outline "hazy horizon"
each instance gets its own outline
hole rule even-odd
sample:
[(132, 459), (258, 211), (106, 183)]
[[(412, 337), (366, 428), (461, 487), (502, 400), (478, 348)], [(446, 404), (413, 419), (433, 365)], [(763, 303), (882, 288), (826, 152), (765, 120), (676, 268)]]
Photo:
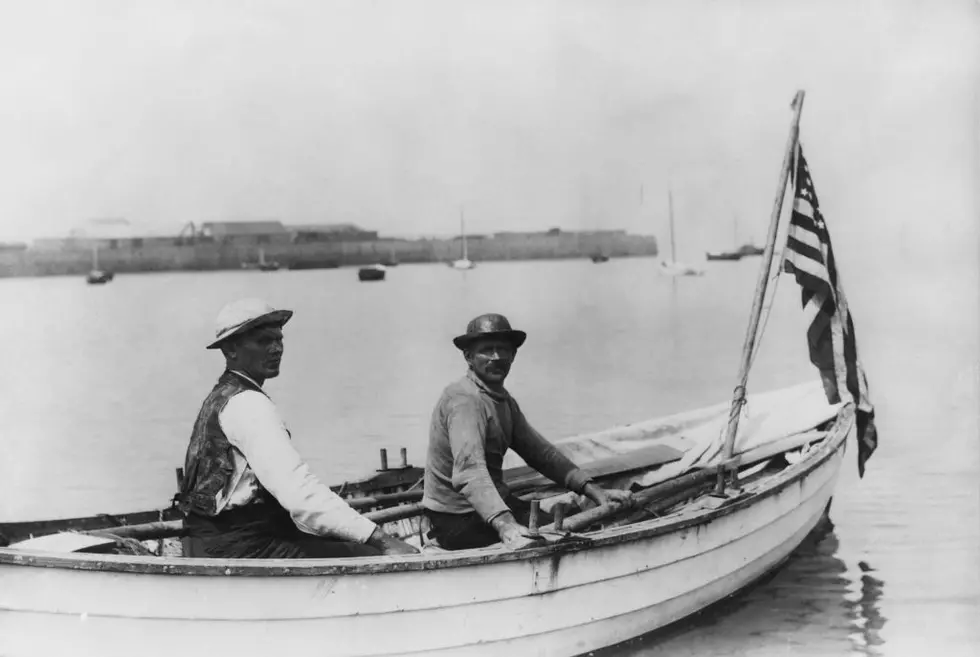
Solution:
[(175, 234), (187, 222), (275, 219), (287, 224), (351, 222), (384, 235), (452, 235), (465, 207), (468, 231), (621, 229), (665, 238), (668, 188), (673, 191), (679, 253), (731, 245), (736, 215), (741, 240), (764, 238), (795, 90), (807, 90), (801, 133), (822, 205), (834, 229), (866, 242), (886, 230), (939, 252), (934, 227), (976, 242), (976, 2), (670, 2), (390, 2), (175, 2), (143, 5), (97, 0), (79, 6), (62, 0), (19, 5), (0, 26), (5, 76), (0, 76), (0, 171), (6, 184), (0, 198), (0, 239), (19, 240), (66, 235), (94, 217), (124, 217), (138, 234)]

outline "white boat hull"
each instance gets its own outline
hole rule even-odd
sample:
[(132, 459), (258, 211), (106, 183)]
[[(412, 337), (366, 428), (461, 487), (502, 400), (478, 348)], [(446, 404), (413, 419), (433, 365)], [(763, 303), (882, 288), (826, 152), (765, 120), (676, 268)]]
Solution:
[[(9, 657), (42, 654), (156, 655), (191, 654), (197, 646), (203, 653), (220, 645), (222, 654), (286, 654), (291, 651), (334, 656), (401, 655), (576, 655), (631, 639), (689, 615), (747, 586), (785, 559), (820, 520), (833, 492), (841, 461), (844, 442), (836, 441), (779, 475), (774, 489), (721, 510), (706, 509), (600, 533), (597, 546), (572, 552), (542, 551), (535, 556), (500, 561), (484, 550), (408, 558), (428, 564), (422, 569), (382, 573), (316, 574), (315, 564), (352, 565), (360, 560), (277, 563), (301, 572), (272, 576), (153, 574), (0, 564), (0, 654)], [(145, 563), (154, 558), (111, 555), (102, 559), (122, 563)], [(217, 565), (221, 561), (184, 559), (181, 563)], [(70, 555), (82, 561), (92, 555)]]

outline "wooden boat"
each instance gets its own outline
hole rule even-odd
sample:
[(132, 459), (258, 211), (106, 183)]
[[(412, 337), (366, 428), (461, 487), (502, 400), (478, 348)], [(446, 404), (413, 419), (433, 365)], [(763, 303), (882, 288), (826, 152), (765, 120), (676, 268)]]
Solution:
[(384, 281), (386, 274), (386, 267), (383, 265), (372, 265), (365, 267), (359, 268), (358, 273), (358, 279), (361, 281)]
[(594, 263), (603, 263), (609, 261), (609, 256), (600, 253), (596, 253), (591, 256), (591, 261)]
[[(200, 646), (233, 654), (309, 652), (336, 656), (423, 655), (581, 655), (668, 625), (737, 592), (782, 563), (826, 515), (855, 421), (854, 403), (829, 404), (819, 382), (768, 393), (752, 394), (710, 407), (559, 441), (558, 447), (605, 485), (633, 489), (637, 504), (628, 509), (582, 505), (576, 514), (563, 512), (579, 500), (508, 455), (506, 479), (512, 490), (555, 515), (554, 523), (529, 529), (543, 539), (538, 547), (509, 552), (498, 546), (449, 553), (429, 544), (417, 555), (305, 560), (233, 560), (186, 558), (166, 553), (167, 542), (182, 534), (182, 522), (173, 510), (68, 520), (0, 524), (7, 546), (0, 549), (0, 653), (9, 657), (38, 654), (163, 655)], [(336, 488), (351, 504), (395, 534), (422, 542), (426, 522), (419, 517), (419, 470), (406, 465), (389, 470), (384, 454), (381, 474)], [(777, 197), (764, 265), (759, 278), (736, 390), (745, 390), (773, 249), (781, 197)], [(153, 545), (160, 554), (91, 553), (111, 544), (116, 552), (147, 552)], [(743, 402), (752, 412), (742, 421)]]
[[(317, 646), (325, 655), (480, 655), (515, 654), (578, 655), (662, 627), (738, 591), (783, 561), (821, 519), (832, 495), (853, 417), (849, 407), (827, 406), (817, 385), (749, 399), (754, 417), (771, 420), (745, 435), (739, 488), (721, 497), (709, 496), (719, 468), (710, 465), (676, 476), (728, 421), (728, 404), (562, 442), (563, 449), (574, 457), (590, 451), (606, 452), (627, 463), (653, 448), (687, 447), (680, 462), (669, 452), (648, 472), (613, 471), (609, 484), (633, 482), (649, 492), (647, 518), (626, 525), (624, 519), (592, 529), (596, 508), (567, 518), (563, 528), (582, 531), (541, 547), (515, 552), (492, 548), (454, 552), (427, 551), (413, 556), (317, 560), (223, 560), (114, 554), (62, 553), (19, 547), (0, 548), (0, 642), (5, 654), (129, 654), (136, 645), (145, 656), (172, 654), (174, 636), (245, 655), (308, 648), (313, 637), (330, 637)], [(10, 540), (69, 528), (127, 533), (116, 522), (150, 520), (149, 531), (175, 513), (164, 510), (139, 516), (0, 525), (0, 531)], [(531, 495), (548, 496), (548, 490), (535, 488)]]

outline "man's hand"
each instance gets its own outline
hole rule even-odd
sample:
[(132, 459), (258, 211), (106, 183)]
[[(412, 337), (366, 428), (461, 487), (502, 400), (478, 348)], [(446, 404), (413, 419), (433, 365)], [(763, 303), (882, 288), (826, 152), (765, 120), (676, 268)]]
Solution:
[(544, 539), (532, 537), (528, 536), (529, 532), (528, 528), (522, 525), (516, 521), (512, 513), (508, 512), (496, 516), (491, 522), (491, 526), (497, 531), (500, 538), (506, 548), (513, 550), (517, 550), (530, 547), (535, 547), (544, 544)]
[(583, 488), (583, 494), (598, 505), (620, 506), (626, 508), (631, 507), (634, 501), (632, 494), (628, 491), (619, 489), (603, 489), (591, 481)]
[(380, 550), (383, 554), (390, 555), (397, 555), (416, 554), (419, 552), (416, 548), (405, 542), (397, 538), (387, 535), (378, 527), (374, 531), (366, 543)]

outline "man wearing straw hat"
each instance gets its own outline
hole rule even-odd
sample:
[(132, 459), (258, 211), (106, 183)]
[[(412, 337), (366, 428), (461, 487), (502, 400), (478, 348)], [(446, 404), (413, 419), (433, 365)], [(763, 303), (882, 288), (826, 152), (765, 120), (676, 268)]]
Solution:
[(226, 305), (217, 316), (215, 338), (206, 348), (222, 350), (227, 366), (200, 409), (187, 450), (184, 477), (177, 497), (189, 534), (189, 556), (256, 558), (322, 558), (416, 553), (415, 548), (383, 533), (377, 525), (361, 515), (315, 477), (292, 445), (289, 434), (272, 401), (261, 388), (266, 380), (278, 376), (283, 352), (283, 325), (289, 321), (293, 311), (274, 308), (260, 299), (244, 299)]
[(632, 498), (626, 490), (603, 490), (528, 423), (516, 401), (503, 386), (517, 352), (526, 340), (526, 333), (512, 328), (506, 317), (498, 314), (484, 314), (470, 321), (464, 334), (454, 338), (454, 344), (463, 354), (468, 366), (468, 374), (445, 389), (432, 415), (424, 483), (423, 507), (432, 527), (429, 534), (443, 548), (452, 550), (482, 547), (501, 541), (509, 548), (518, 549), (536, 543), (526, 535), (530, 504), (511, 494), (503, 481), (502, 464), (506, 451), (511, 448), (541, 474), (598, 504), (629, 504)]

